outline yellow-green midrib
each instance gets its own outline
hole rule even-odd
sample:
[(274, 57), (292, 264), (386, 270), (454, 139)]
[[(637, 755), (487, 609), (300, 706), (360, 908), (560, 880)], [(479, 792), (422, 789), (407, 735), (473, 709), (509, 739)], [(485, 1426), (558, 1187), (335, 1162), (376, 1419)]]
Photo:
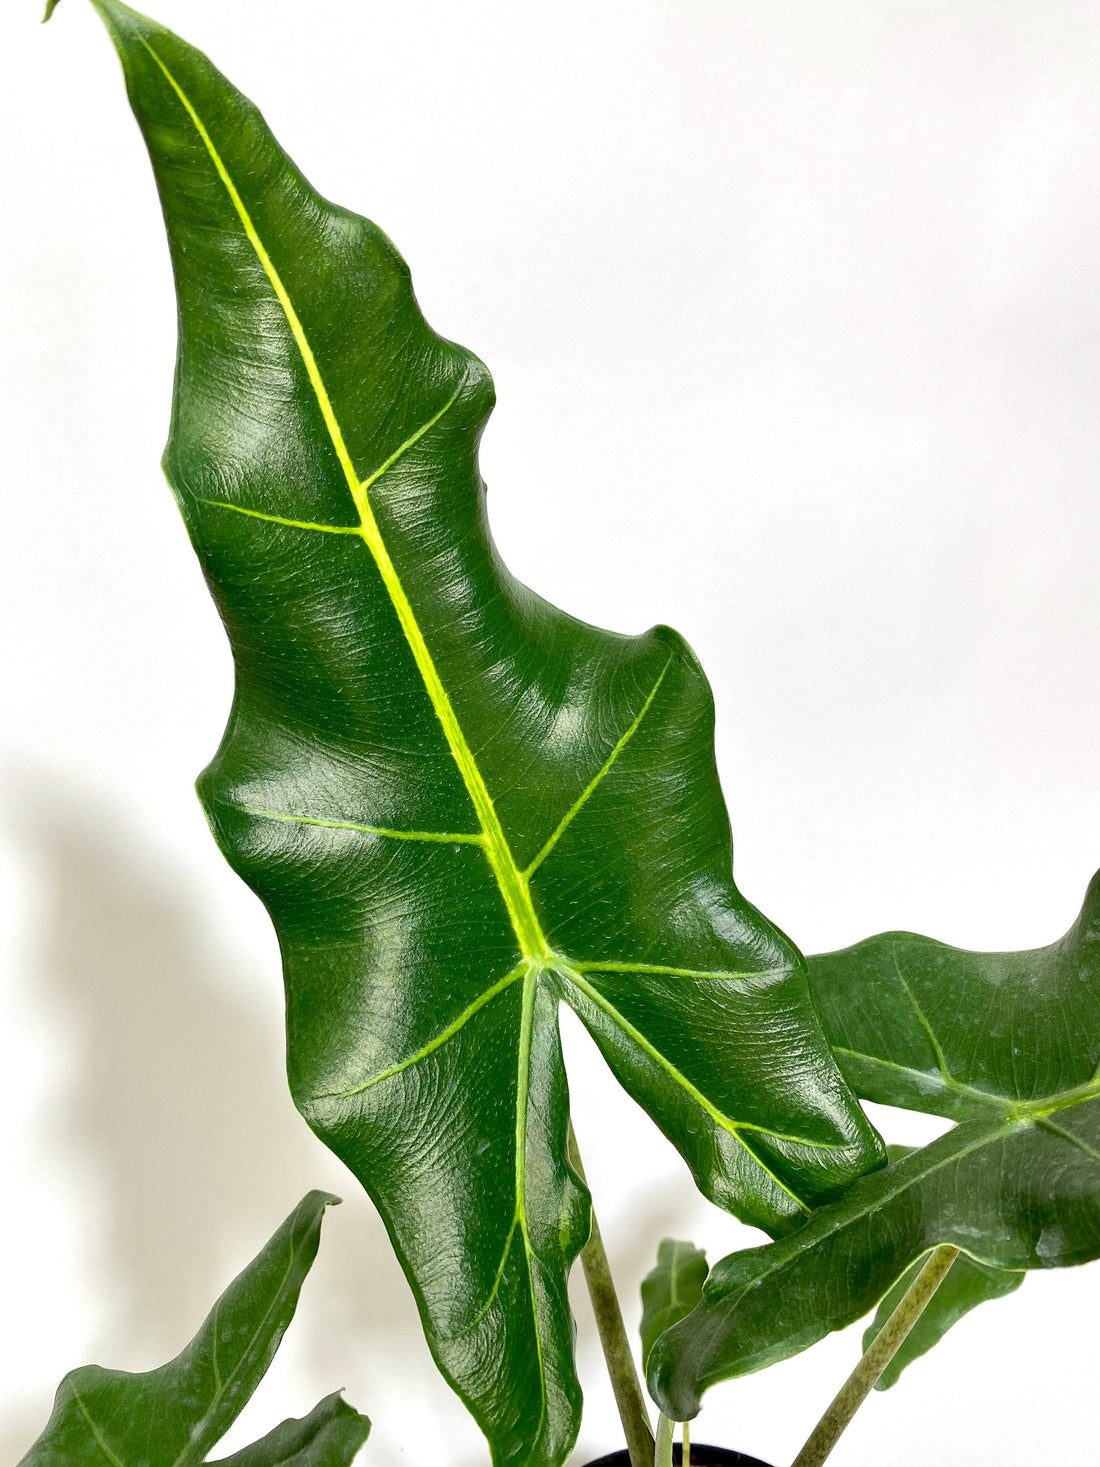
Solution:
[[(533, 905), (525, 877), (518, 868), (475, 757), (469, 745), (369, 503), (367, 489), (397, 458), (391, 455), (379, 472), (364, 481), (356, 470), (316, 357), (289, 293), (218, 150), (191, 100), (156, 50), (143, 39), (144, 45), (190, 118), (233, 205), (246, 236), (278, 300), (300, 354), (332, 445), (360, 518), (359, 532), (374, 560), (485, 836), (486, 852), (523, 956), (534, 961), (545, 961), (551, 953)], [(415, 443), (455, 400), (457, 392), (439, 413), (407, 442)]]

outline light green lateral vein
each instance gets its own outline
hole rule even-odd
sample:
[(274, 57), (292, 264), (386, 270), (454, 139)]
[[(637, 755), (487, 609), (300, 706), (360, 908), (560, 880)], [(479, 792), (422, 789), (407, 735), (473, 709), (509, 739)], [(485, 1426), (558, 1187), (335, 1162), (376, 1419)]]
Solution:
[(457, 833), (401, 830), (358, 824), (353, 822), (269, 811), (261, 809), (238, 805), (234, 807), (244, 813), (271, 820), (330, 829), (344, 830), (399, 840), (427, 842), (443, 844), (468, 844), (484, 846), (486, 837), (481, 833)]
[[(407, 439), (370, 475), (359, 484), (356, 496), (365, 496), (374, 484), (410, 450), (431, 428), (435, 426), (456, 403), (465, 384), (465, 377), (449, 400), (430, 418)], [(360, 501), (356, 498), (357, 506)]]
[(588, 962), (570, 963), (571, 970), (580, 973), (598, 972), (647, 974), (695, 979), (731, 979), (748, 983), (756, 981), (783, 977), (789, 975), (790, 969), (773, 969), (756, 972), (738, 972), (718, 970), (695, 970), (668, 966), (637, 963), (612, 962)]
[(501, 1259), (497, 1269), (493, 1284), (485, 1301), (466, 1329), (467, 1332), (476, 1328), (482, 1321), (497, 1298), (515, 1235), (520, 1225), (518, 1210), (513, 1216), (505, 1241)]
[(562, 976), (571, 982), (607, 1015), (656, 1064), (687, 1094), (698, 1104), (717, 1126), (733, 1136), (778, 1188), (804, 1212), (809, 1213), (811, 1208), (779, 1178), (756, 1153), (741, 1134), (741, 1130), (752, 1130), (778, 1139), (822, 1149), (829, 1148), (802, 1138), (784, 1136), (777, 1132), (735, 1121), (721, 1111), (609, 1001), (575, 969), (562, 964), (558, 969)]
[(231, 201), (247, 237), (281, 307), (301, 357), (335, 453), (361, 521), (358, 531), (373, 557), (476, 812), (485, 837), (485, 850), (523, 954), (538, 961), (549, 957), (549, 947), (535, 913), (525, 878), (517, 867), (491, 797), (447, 693), (367, 497), (369, 488), (454, 405), (465, 383), (460, 383), (450, 400), (365, 480), (357, 473), (314, 352), (287, 289), (216, 146), (192, 102), (155, 49), (145, 40), (141, 41), (189, 116)]
[(836, 1045), (830, 1045), (834, 1055), (846, 1057), (906, 1077), (918, 1088), (930, 1093), (949, 1092), (993, 1110), (1007, 1119), (1040, 1122), (1053, 1114), (1100, 1098), (1100, 1082), (1093, 1080), (1068, 1090), (1030, 1101), (1016, 1099), (1008, 1095), (983, 1090), (965, 1083), (942, 1071), (936, 1075), (880, 1057)]
[(945, 1090), (968, 1095), (977, 1100), (995, 1104), (1002, 1109), (1013, 1104), (1009, 1098), (994, 1096), (986, 1092), (969, 1089), (940, 1070), (936, 1075), (886, 1059), (837, 1045), (830, 1045), (834, 1053), (909, 1077), (920, 1089)]
[(484, 991), (443, 1030), (413, 1054), (376, 1074), (361, 1084), (349, 1090), (318, 1095), (315, 1099), (348, 1099), (358, 1096), (380, 1083), (404, 1071), (422, 1061), (456, 1035), (474, 1015), (494, 998), (528, 973), (529, 967), (527, 960), (523, 961), (496, 983)]
[(924, 1030), (935, 1055), (937, 1065), (946, 1083), (952, 1084), (956, 1083), (946, 1062), (946, 1058), (940, 1042), (931, 1025), (901, 972), (898, 962), (896, 950), (891, 946), (891, 960), (896, 977), (921, 1025)]
[(262, 1335), (272, 1315), (283, 1299), (283, 1291), (294, 1268), (298, 1253), (309, 1236), (308, 1228), (298, 1239), (292, 1234), (288, 1241), (288, 1255), (283, 1275), (266, 1309), (225, 1381), (217, 1387), (202, 1418), (191, 1430), (188, 1443), (173, 1461), (170, 1467), (183, 1467), (187, 1464), (201, 1462), (213, 1443), (204, 1441), (204, 1437), (235, 1378), (241, 1374), (257, 1339)]
[(74, 1399), (86, 1422), (96, 1444), (108, 1460), (116, 1467), (124, 1467), (126, 1466), (110, 1447), (102, 1435), (79, 1393), (74, 1391)]
[(603, 764), (564, 816), (543, 847), (523, 873), (524, 877), (529, 879), (552, 851), (565, 831), (609, 772), (637, 730), (657, 695), (672, 660), (670, 655), (641, 709), (629, 727), (619, 739)]
[(1100, 1162), (1100, 1153), (1075, 1134), (1054, 1123), (1047, 1118), (1042, 1118), (1037, 1123), (1040, 1127), (1074, 1146), (1094, 1161)]
[(360, 526), (337, 526), (296, 520), (273, 515), (225, 501), (198, 499), (197, 502), (209, 507), (232, 511), (242, 515), (287, 527), (330, 534), (360, 536)]

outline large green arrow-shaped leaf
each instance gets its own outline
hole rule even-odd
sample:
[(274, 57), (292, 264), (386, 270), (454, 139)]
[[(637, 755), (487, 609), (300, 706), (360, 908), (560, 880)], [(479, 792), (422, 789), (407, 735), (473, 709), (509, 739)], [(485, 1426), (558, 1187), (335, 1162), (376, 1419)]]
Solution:
[(414, 1286), (435, 1358), (485, 1428), (500, 1461), (558, 1462), (575, 1438), (578, 1406), (565, 1275), (589, 1230), (588, 1198), (566, 1161), (567, 1100), (555, 1014), (564, 997), (587, 1024), (616, 1074), (684, 1153), (708, 1197), (776, 1231), (880, 1159), (877, 1142), (836, 1071), (812, 1010), (799, 956), (733, 887), (729, 828), (713, 765), (711, 693), (689, 648), (667, 628), (630, 638), (592, 629), (555, 610), (507, 575), (489, 538), (475, 452), (494, 394), (485, 366), (426, 326), (397, 252), (374, 225), (319, 198), (271, 137), (259, 114), (196, 50), (114, 0), (95, 0), (118, 48), (161, 191), (176, 275), (181, 331), (172, 428), (165, 466), (233, 643), (238, 681), (229, 729), (199, 788), (222, 850), (271, 910), (285, 958), (291, 1090), (302, 1113), (372, 1192)]
[(700, 1308), (657, 1341), (649, 1361), (650, 1383), (663, 1410), (691, 1416), (706, 1386), (784, 1358), (867, 1313), (913, 1261), (936, 1244), (952, 1244), (982, 1264), (1015, 1271), (1083, 1263), (1100, 1256), (1100, 874), (1090, 884), (1080, 917), (1063, 939), (1038, 951), (986, 954), (967, 952), (909, 933), (889, 933), (810, 961), (812, 989), (828, 1035), (852, 1085), (867, 1100), (944, 1115), (959, 1122), (948, 1134), (856, 1183), (837, 1203), (821, 1208), (797, 1233), (772, 1245), (731, 1255), (712, 1269)]
[[(70, 1373), (59, 1386), (52, 1415), (41, 1437), (24, 1457), (19, 1467), (199, 1467), (243, 1410), (266, 1371), (295, 1312), (301, 1287), (316, 1255), (324, 1210), (339, 1199), (319, 1191), (306, 1196), (256, 1257), (226, 1289), (190, 1344), (173, 1360), (154, 1370), (138, 1374), (87, 1365)], [(282, 1423), (261, 1440), (223, 1460), (234, 1467), (348, 1467), (369, 1433), (370, 1423), (335, 1393), (321, 1401), (307, 1417)]]

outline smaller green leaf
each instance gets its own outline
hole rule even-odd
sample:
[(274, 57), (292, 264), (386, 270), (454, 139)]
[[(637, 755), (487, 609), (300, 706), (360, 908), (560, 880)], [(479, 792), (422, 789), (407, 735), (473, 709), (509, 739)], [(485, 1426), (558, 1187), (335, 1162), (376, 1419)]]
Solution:
[(370, 1422), (342, 1399), (341, 1392), (335, 1392), (322, 1400), (306, 1417), (284, 1421), (261, 1439), (229, 1457), (217, 1460), (211, 1467), (342, 1467), (351, 1462), (369, 1434)]
[[(132, 1373), (85, 1365), (62, 1380), (46, 1430), (22, 1460), (20, 1467), (138, 1467), (198, 1467), (239, 1415), (268, 1368), (296, 1308), (301, 1287), (316, 1255), (323, 1214), (339, 1198), (315, 1190), (306, 1196), (260, 1252), (224, 1292), (190, 1344), (173, 1360), (150, 1372)], [(225, 1461), (242, 1467), (346, 1467), (368, 1434), (370, 1422), (332, 1395), (304, 1419), (285, 1421), (264, 1439)]]
[(659, 1339), (647, 1364), (650, 1389), (663, 1412), (681, 1419), (694, 1415), (705, 1388), (789, 1357), (870, 1311), (914, 1262), (938, 1244), (953, 1245), (983, 1265), (1015, 1274), (1027, 1269), (1072, 1266), (1100, 1258), (1100, 872), (1089, 885), (1080, 916), (1063, 938), (1045, 948), (1018, 952), (973, 953), (909, 933), (891, 932), (809, 961), (812, 989), (825, 1032), (850, 1085), (865, 1100), (943, 1115), (958, 1124), (916, 1153), (894, 1152), (886, 1169), (860, 1178), (834, 1202), (818, 1208), (792, 1236), (718, 1260), (709, 1275), (700, 1307)]
[(43, 17), (43, 23), (47, 22), (51, 17), (60, 0), (47, 0), (45, 11)]
[[(953, 1325), (981, 1303), (1005, 1296), (1019, 1288), (1025, 1276), (1025, 1271), (1011, 1271), (983, 1264), (965, 1254), (960, 1254), (915, 1325), (876, 1384), (876, 1389), (884, 1390), (897, 1383), (905, 1368), (935, 1346)], [(927, 1258), (921, 1257), (903, 1274), (881, 1302), (872, 1323), (863, 1334), (862, 1348), (866, 1352), (925, 1263)]]
[(644, 1368), (652, 1346), (663, 1332), (681, 1320), (701, 1302), (708, 1269), (705, 1253), (689, 1242), (665, 1239), (659, 1243), (657, 1263), (641, 1284), (641, 1296), (643, 1309), (640, 1330)]

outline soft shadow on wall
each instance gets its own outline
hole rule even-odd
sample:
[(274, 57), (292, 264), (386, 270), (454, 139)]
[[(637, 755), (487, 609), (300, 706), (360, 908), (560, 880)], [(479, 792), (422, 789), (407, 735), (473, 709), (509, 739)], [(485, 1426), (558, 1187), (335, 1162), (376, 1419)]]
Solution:
[[(256, 1004), (196, 912), (190, 882), (107, 802), (49, 772), (30, 769), (10, 784), (4, 802), (16, 854), (39, 872), (38, 916), (28, 941), (24, 983), (42, 1022), (59, 1015), (72, 1045), (74, 1061), (42, 1118), (38, 1146), (60, 1170), (71, 1157), (89, 1225), (79, 1266), (100, 1283), (91, 1359), (100, 1363), (144, 1370), (177, 1353), (224, 1286), (310, 1186), (334, 1187), (349, 1204), (330, 1216), (321, 1254), (303, 1299), (302, 1315), (334, 1332), (332, 1349), (313, 1351), (304, 1369), (319, 1394), (345, 1383), (353, 1400), (355, 1358), (373, 1355), (368, 1414), (377, 1415), (388, 1357), (394, 1371), (420, 1369), (410, 1358), (424, 1352), (415, 1309), (380, 1222), (353, 1179), (331, 1159), (294, 1112), (286, 1088), (279, 1002)], [(0, 1428), (0, 1462), (17, 1462), (46, 1422), (54, 1389), (64, 1372), (85, 1361), (58, 1359), (56, 1377)]]

